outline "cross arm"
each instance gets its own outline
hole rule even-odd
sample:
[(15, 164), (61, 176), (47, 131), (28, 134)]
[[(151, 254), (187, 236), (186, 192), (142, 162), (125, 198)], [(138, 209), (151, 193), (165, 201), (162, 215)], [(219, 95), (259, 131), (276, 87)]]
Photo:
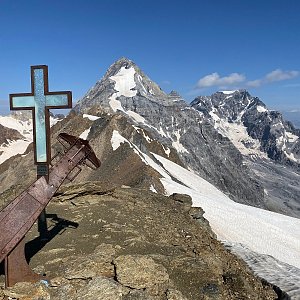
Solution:
[(31, 110), (34, 106), (35, 102), (34, 95), (31, 93), (24, 93), (22, 94), (11, 94), (9, 95), (10, 99), (10, 109), (13, 110)]

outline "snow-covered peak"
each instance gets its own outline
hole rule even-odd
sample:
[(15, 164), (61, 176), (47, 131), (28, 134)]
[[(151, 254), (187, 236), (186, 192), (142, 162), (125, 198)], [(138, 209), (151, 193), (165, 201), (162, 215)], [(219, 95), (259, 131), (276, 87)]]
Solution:
[(134, 90), (136, 86), (134, 78), (135, 74), (136, 73), (134, 68), (133, 67), (127, 68), (123, 66), (117, 73), (116, 75), (110, 77), (111, 80), (114, 81), (114, 88), (116, 91), (110, 98), (109, 104), (113, 111), (115, 112), (118, 110), (124, 111), (120, 101), (116, 99), (121, 96), (128, 97), (132, 97), (136, 95), (138, 91)]
[(135, 96), (137, 92), (134, 89), (136, 86), (134, 77), (136, 72), (134, 68), (133, 67), (127, 68), (123, 66), (118, 72), (115, 76), (112, 76), (109, 78), (115, 82), (115, 89), (117, 92), (117, 96), (120, 96), (131, 97)]
[(229, 90), (227, 91), (219, 91), (222, 93), (226, 95), (229, 95), (234, 93), (238, 90)]
[(169, 106), (186, 104), (182, 98), (177, 93), (173, 92), (169, 94), (165, 93), (159, 86), (159, 85), (152, 80), (132, 61), (123, 57), (111, 65), (101, 80), (96, 83), (81, 100), (80, 99), (74, 108), (75, 112), (88, 113), (91, 108), (95, 106), (100, 106), (109, 112), (126, 111), (130, 110), (134, 111), (134, 109), (125, 107), (128, 103), (127, 98), (134, 98), (133, 102), (142, 102), (145, 100), (154, 102)]
[(210, 121), (220, 134), (230, 139), (239, 151), (243, 154), (249, 156), (269, 157), (278, 161), (288, 161), (300, 164), (300, 160), (299, 149), (300, 149), (299, 134), (294, 128), (284, 121), (282, 115), (278, 112), (269, 110), (266, 106), (259, 98), (251, 96), (247, 90), (238, 90), (236, 91), (224, 91), (215, 93), (210, 96), (201, 96), (196, 98), (191, 105)]

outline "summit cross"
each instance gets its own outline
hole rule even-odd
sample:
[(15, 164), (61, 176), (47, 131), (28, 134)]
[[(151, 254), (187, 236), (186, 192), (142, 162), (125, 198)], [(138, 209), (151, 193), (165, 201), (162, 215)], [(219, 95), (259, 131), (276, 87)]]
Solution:
[(44, 165), (48, 166), (51, 160), (50, 141), (50, 120), (49, 109), (70, 108), (72, 107), (72, 93), (69, 91), (49, 92), (48, 79), (48, 67), (45, 65), (41, 65), (37, 66), (31, 66), (31, 93), (10, 94), (10, 110), (32, 110), (33, 118), (34, 145), (35, 145), (34, 153), (35, 163), (38, 165)]

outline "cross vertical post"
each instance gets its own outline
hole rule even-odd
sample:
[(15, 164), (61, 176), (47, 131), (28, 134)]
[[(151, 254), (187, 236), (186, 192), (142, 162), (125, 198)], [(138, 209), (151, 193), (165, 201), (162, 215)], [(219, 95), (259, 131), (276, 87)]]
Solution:
[[(32, 110), (33, 119), (34, 149), (34, 160), (37, 167), (37, 178), (44, 176), (48, 182), (49, 165), (51, 161), (50, 134), (50, 116), (49, 109), (72, 108), (72, 95), (71, 91), (49, 92), (48, 77), (48, 66), (44, 65), (40, 65), (36, 66), (31, 66), (31, 93), (26, 93), (10, 94), (10, 110)], [(41, 237), (46, 238), (47, 231), (46, 214), (44, 210), (39, 219), (38, 226)]]

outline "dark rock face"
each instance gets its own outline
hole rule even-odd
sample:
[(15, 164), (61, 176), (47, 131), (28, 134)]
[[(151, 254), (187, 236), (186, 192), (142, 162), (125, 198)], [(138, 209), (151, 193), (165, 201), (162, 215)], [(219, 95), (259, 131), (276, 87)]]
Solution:
[(205, 121), (197, 111), (193, 109), (174, 91), (169, 94), (165, 93), (152, 81), (130, 60), (123, 58), (118, 61), (109, 68), (105, 75), (78, 103), (74, 108), (75, 112), (95, 114), (100, 108), (111, 114), (120, 114), (128, 119), (130, 123), (150, 133), (152, 139), (157, 141), (169, 149), (173, 149), (177, 151), (183, 164), (197, 172), (201, 176), (218, 187), (236, 201), (258, 206), (263, 206), (263, 191), (258, 182), (252, 179), (247, 168), (242, 163), (242, 157), (230, 141), (219, 134), (210, 123)]
[(300, 131), (293, 126), (290, 122), (285, 122), (281, 114), (275, 111), (269, 111), (264, 104), (257, 97), (253, 97), (245, 90), (228, 92), (218, 92), (208, 97), (201, 96), (195, 99), (191, 104), (209, 122), (224, 136), (232, 140), (235, 145), (243, 155), (244, 162), (248, 167), (254, 171), (256, 180), (264, 187), (264, 207), (270, 210), (296, 217), (300, 216), (299, 184), (300, 158), (299, 154), (300, 140)]
[[(196, 98), (191, 104), (194, 108), (201, 112), (215, 127), (219, 128), (219, 132), (226, 136), (230, 137), (230, 132), (218, 124), (222, 120), (229, 123), (236, 123), (245, 127), (248, 135), (259, 143), (258, 150), (266, 154), (272, 160), (299, 168), (300, 160), (300, 131), (293, 126), (292, 123), (284, 121), (282, 114), (276, 111), (270, 111), (260, 99), (256, 97), (252, 97), (246, 90), (238, 90), (231, 93), (225, 92), (218, 92), (210, 96), (201, 96)], [(246, 145), (245, 141), (241, 140), (245, 147), (251, 148), (251, 144)]]
[[(20, 300), (33, 299), (77, 300), (82, 299), (141, 299), (161, 300), (228, 299), (275, 299), (276, 297), (272, 289), (268, 284), (264, 284), (250, 272), (246, 265), (225, 249), (222, 244), (211, 236), (209, 226), (205, 227), (195, 220), (183, 205), (174, 202), (174, 197), (166, 197), (144, 190), (124, 188), (108, 190), (96, 182), (92, 182), (87, 185), (72, 185), (65, 187), (63, 192), (50, 203), (47, 213), (59, 213), (60, 218), (79, 223), (76, 229), (66, 228), (45, 245), (31, 260), (30, 264), (36, 270), (43, 270), (51, 280), (48, 287), (42, 284), (19, 284), (3, 292), (7, 295), (20, 295)], [(31, 241), (36, 236), (36, 231), (31, 230), (27, 238)], [(187, 197), (177, 195), (176, 198), (189, 202)], [(28, 250), (34, 251), (33, 242), (28, 243)]]

